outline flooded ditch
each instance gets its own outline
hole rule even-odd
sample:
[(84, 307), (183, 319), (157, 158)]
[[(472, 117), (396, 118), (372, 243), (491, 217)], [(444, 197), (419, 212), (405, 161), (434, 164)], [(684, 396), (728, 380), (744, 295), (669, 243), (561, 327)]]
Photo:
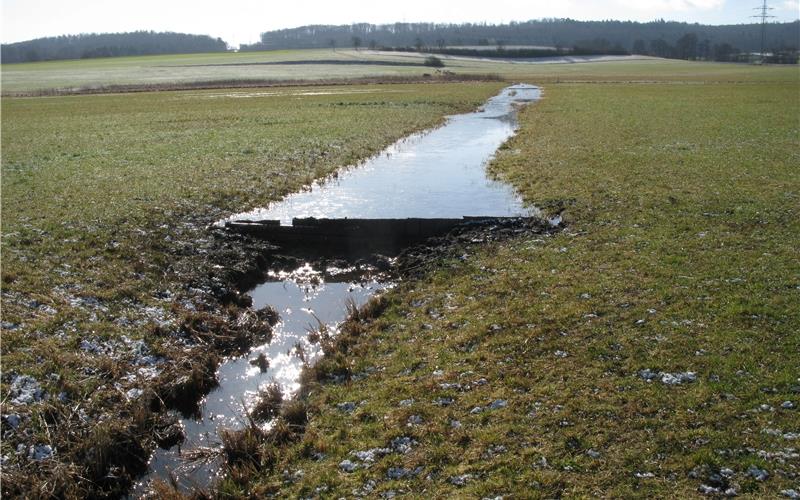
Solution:
[(153, 479), (174, 483), (183, 491), (211, 486), (222, 470), (220, 429), (243, 429), (261, 389), (276, 383), (287, 398), (297, 392), (304, 363), (313, 364), (321, 355), (321, 349), (309, 339), (309, 332), (323, 327), (334, 334), (352, 307), (363, 306), (369, 299), (393, 287), (398, 275), (391, 269), (395, 257), (417, 244), (424, 248), (429, 238), (470, 231), (472, 227), (510, 233), (524, 231), (539, 212), (526, 207), (510, 186), (488, 178), (484, 167), (501, 145), (516, 132), (515, 107), (540, 98), (537, 87), (518, 85), (506, 88), (476, 112), (449, 117), (444, 126), (400, 141), (361, 165), (343, 170), (331, 177), (266, 208), (240, 214), (219, 222), (217, 226), (263, 238), (278, 247), (262, 283), (247, 292), (255, 310), (270, 306), (280, 315), (269, 342), (252, 348), (246, 355), (226, 359), (217, 370), (218, 386), (203, 399), (197, 413), (180, 418), (184, 441), (168, 449), (158, 449), (149, 462), (147, 475), (136, 484), (130, 496), (135, 499), (146, 494)]

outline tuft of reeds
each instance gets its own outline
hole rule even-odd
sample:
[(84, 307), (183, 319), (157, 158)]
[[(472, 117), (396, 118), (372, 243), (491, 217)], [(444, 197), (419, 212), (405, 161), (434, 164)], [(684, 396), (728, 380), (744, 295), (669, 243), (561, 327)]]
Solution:
[(273, 418), (279, 414), (283, 400), (283, 395), (278, 384), (272, 383), (259, 392), (258, 400), (250, 412), (250, 416), (253, 420), (261, 422), (267, 421)]

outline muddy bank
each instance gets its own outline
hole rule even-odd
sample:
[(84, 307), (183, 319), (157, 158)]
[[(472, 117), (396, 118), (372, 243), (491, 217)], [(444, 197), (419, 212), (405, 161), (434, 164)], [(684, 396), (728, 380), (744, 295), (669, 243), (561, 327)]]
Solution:
[[(5, 370), (2, 379), (9, 392), (4, 393), (2, 479), (2, 494), (9, 497), (45, 496), (60, 497), (118, 497), (126, 493), (134, 478), (145, 472), (152, 450), (159, 445), (169, 445), (181, 439), (181, 430), (175, 427), (178, 415), (196, 413), (198, 401), (217, 384), (215, 371), (222, 357), (244, 351), (256, 340), (270, 337), (274, 319), (268, 310), (254, 311), (238, 290), (248, 286), (268, 245), (208, 230), (210, 220), (186, 214), (180, 227), (139, 228), (144, 237), (161, 241), (164, 253), (175, 257), (165, 272), (163, 295), (170, 307), (158, 308), (139, 306), (136, 313), (149, 320), (142, 324), (146, 341), (104, 339), (87, 330), (68, 362), (85, 364), (82, 375), (85, 379), (97, 379), (99, 387), (89, 394), (76, 393), (76, 384), (55, 372), (47, 381)], [(99, 314), (111, 314), (103, 300), (76, 299), (76, 307), (88, 308)], [(44, 428), (48, 440), (40, 441), (36, 436)], [(44, 388), (57, 386), (60, 393)]]
[[(219, 479), (232, 476), (244, 464), (256, 467), (270, 466), (279, 459), (281, 448), (302, 438), (307, 421), (313, 418), (313, 410), (307, 407), (306, 398), (317, 384), (344, 383), (358, 376), (344, 360), (344, 356), (368, 323), (376, 319), (393, 295), (375, 294), (397, 283), (412, 283), (451, 259), (457, 259), (489, 243), (533, 235), (545, 235), (559, 231), (561, 227), (545, 220), (531, 217), (473, 221), (405, 249), (394, 259), (381, 255), (361, 256), (356, 260), (318, 256), (311, 260), (284, 255), (275, 248), (262, 256), (271, 275), (278, 269), (294, 269), (300, 261), (305, 263), (293, 280), (268, 281), (250, 291), (255, 309), (269, 303), (282, 317), (281, 328), (275, 332), (279, 339), (250, 351), (246, 356), (228, 359), (217, 371), (220, 384), (203, 402), (203, 414), (184, 421), (187, 439), (183, 446), (157, 452), (149, 464), (149, 478), (137, 484), (135, 496), (176, 487), (185, 493), (211, 487)], [(259, 397), (263, 397), (267, 369), (278, 390), (278, 399), (266, 414), (261, 414)], [(263, 445), (273, 450), (268, 458), (260, 456)], [(346, 276), (322, 276), (332, 268)], [(340, 299), (344, 296), (353, 297), (348, 308)], [(253, 236), (235, 237), (237, 241), (249, 241)], [(173, 485), (168, 488), (164, 485), (169, 477)], [(265, 364), (259, 369), (260, 352)], [(162, 484), (151, 482), (160, 477)], [(319, 329), (312, 328), (316, 320)]]

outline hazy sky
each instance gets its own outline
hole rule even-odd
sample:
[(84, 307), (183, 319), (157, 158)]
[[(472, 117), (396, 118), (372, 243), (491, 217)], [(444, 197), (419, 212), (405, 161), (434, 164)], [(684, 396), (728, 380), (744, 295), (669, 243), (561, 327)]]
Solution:
[[(400, 21), (461, 22), (504, 22), (554, 17), (587, 20), (618, 19), (646, 21), (661, 18), (672, 20), (718, 24), (735, 24), (747, 22), (761, 0), (481, 0), (440, 1), (428, 0), (402, 0), (398, 2), (351, 0), (293, 0), (287, 1), (245, 0), (2, 0), (2, 42), (6, 43), (47, 36), (93, 32), (115, 32), (141, 30), (170, 31), (204, 34), (220, 37), (232, 45), (257, 41), (262, 31), (312, 24), (347, 24), (355, 22), (383, 23)], [(772, 13), (779, 21), (792, 21), (800, 18), (800, 0), (771, 0)]]

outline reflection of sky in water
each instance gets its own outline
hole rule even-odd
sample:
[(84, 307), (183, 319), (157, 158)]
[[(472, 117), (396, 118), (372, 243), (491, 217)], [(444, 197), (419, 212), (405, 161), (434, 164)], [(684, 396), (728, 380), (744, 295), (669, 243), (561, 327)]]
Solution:
[[(187, 440), (179, 447), (185, 450), (201, 447), (216, 447), (219, 443), (218, 428), (241, 428), (246, 422), (245, 408), (250, 408), (256, 399), (260, 389), (273, 382), (278, 383), (286, 395), (298, 390), (302, 363), (293, 350), (298, 343), (304, 348), (306, 359), (312, 362), (321, 355), (321, 349), (307, 341), (308, 332), (319, 325), (317, 318), (333, 332), (347, 314), (346, 303), (350, 297), (360, 306), (366, 303), (369, 298), (387, 287), (374, 281), (363, 283), (326, 283), (321, 273), (306, 265), (290, 273), (272, 273), (273, 279), (280, 280), (262, 284), (252, 291), (253, 307), (257, 309), (270, 305), (280, 313), (280, 321), (274, 328), (271, 343), (254, 347), (247, 356), (230, 359), (221, 365), (218, 372), (219, 386), (206, 397), (202, 407), (202, 416), (199, 420), (183, 419)], [(157, 450), (150, 464), (150, 471), (163, 478), (183, 465), (178, 447), (169, 450)], [(219, 467), (218, 463), (191, 471), (181, 469), (180, 480), (184, 486), (209, 484)], [(267, 356), (270, 366), (265, 374), (259, 368), (249, 363), (262, 352)]]
[(450, 117), (446, 125), (430, 132), (416, 135), (398, 142), (358, 167), (341, 172), (336, 177), (313, 185), (310, 190), (293, 194), (267, 208), (236, 215), (227, 220), (279, 220), (286, 226), (296, 217), (339, 218), (460, 218), (464, 216), (515, 216), (529, 213), (519, 197), (509, 185), (489, 179), (485, 171), (485, 165), (504, 142), (514, 134), (516, 125), (511, 116), (514, 104), (539, 98), (539, 91), (536, 87), (519, 86), (507, 89), (487, 102), (483, 109), (477, 112)]
[[(279, 219), (286, 225), (294, 216), (378, 218), (492, 216), (525, 215), (528, 211), (510, 187), (486, 178), (484, 166), (499, 146), (513, 134), (515, 125), (510, 115), (514, 103), (538, 98), (539, 90), (533, 87), (514, 87), (491, 99), (480, 112), (451, 117), (445, 127), (398, 142), (360, 168), (340, 173), (339, 177), (309, 191), (292, 195), (272, 207), (232, 218)], [(362, 306), (372, 295), (388, 286), (374, 281), (361, 284), (325, 281), (321, 273), (306, 265), (288, 273), (271, 273), (270, 280), (251, 291), (254, 309), (270, 305), (278, 311), (281, 319), (269, 344), (254, 347), (248, 355), (226, 361), (218, 370), (219, 386), (208, 395), (202, 406), (202, 418), (182, 420), (188, 438), (182, 446), (156, 452), (150, 464), (151, 475), (163, 479), (174, 473), (184, 487), (209, 485), (219, 469), (219, 464), (209, 464), (191, 471), (181, 467), (180, 448), (218, 447), (217, 428), (242, 428), (246, 421), (245, 409), (251, 406), (261, 387), (273, 382), (278, 383), (285, 394), (297, 391), (302, 362), (292, 351), (299, 343), (311, 363), (321, 354), (319, 347), (308, 343), (307, 334), (321, 322), (333, 330), (345, 318), (347, 298)], [(264, 352), (269, 361), (269, 368), (265, 374), (248, 362)], [(346, 270), (329, 269), (327, 275), (346, 274)], [(143, 492), (140, 485), (131, 495)]]

